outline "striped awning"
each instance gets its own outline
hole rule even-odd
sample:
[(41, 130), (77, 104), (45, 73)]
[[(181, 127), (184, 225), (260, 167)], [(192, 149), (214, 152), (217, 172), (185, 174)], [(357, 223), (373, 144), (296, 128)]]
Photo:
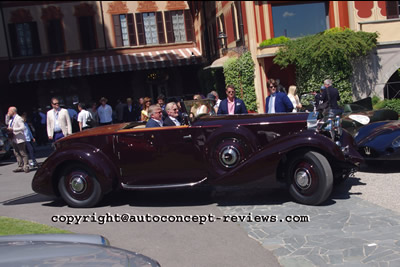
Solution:
[(202, 56), (197, 48), (182, 48), (180, 49), (174, 49), (137, 53), (117, 55), (91, 57), (75, 59), (61, 60), (23, 64), (18, 64), (14, 66), (9, 76), (10, 83), (18, 83), (43, 80), (48, 80), (84, 76), (119, 72), (163, 68), (183, 66), (202, 63)]

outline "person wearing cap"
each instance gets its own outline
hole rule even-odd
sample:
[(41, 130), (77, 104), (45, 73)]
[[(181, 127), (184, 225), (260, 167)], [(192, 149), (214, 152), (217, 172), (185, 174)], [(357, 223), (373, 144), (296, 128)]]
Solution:
[(104, 97), (102, 97), (99, 102), (100, 102), (101, 105), (99, 106), (97, 110), (99, 118), (99, 123), (102, 127), (102, 125), (107, 125), (112, 124), (112, 109), (110, 105), (106, 104), (108, 100)]

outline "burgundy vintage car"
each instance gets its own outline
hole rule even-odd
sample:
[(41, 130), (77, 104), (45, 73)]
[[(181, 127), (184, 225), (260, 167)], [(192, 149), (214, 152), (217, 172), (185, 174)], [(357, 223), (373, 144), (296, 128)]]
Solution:
[(77, 133), (61, 139), (55, 143), (56, 151), (50, 155), (36, 173), (32, 182), (32, 187), (35, 192), (42, 194), (60, 196), (72, 207), (90, 207), (96, 205), (105, 194), (117, 189), (134, 190), (191, 187), (203, 185), (217, 186), (228, 186), (258, 182), (269, 188), (286, 186), (294, 200), (300, 203), (317, 206), (329, 197), (335, 181), (341, 181), (357, 170), (362, 158), (356, 149), (352, 136), (341, 128), (339, 119), (320, 120), (317, 113), (282, 113), (278, 114), (205, 115), (189, 120), (189, 116), (185, 116), (187, 125), (170, 127), (144, 128), (144, 122), (125, 123), (99, 127)]

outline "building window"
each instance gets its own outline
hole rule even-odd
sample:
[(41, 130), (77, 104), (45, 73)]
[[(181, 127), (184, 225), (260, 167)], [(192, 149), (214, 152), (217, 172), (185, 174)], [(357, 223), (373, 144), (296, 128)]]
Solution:
[(139, 45), (154, 44), (165, 44), (164, 21), (162, 12), (149, 12), (147, 13), (137, 13), (136, 16), (137, 33), (138, 35)]
[(29, 22), (25, 23), (21, 23), (9, 24), (10, 39), (11, 39), (13, 55), (16, 57), (21, 56), (28, 56), (39, 55), (41, 54), (40, 45), (37, 28), (36, 22)]
[(183, 11), (172, 11), (171, 14), (172, 24), (175, 42), (186, 42), (186, 39), (185, 24)]
[(83, 50), (92, 50), (97, 48), (96, 35), (96, 33), (94, 23), (94, 17), (92, 16), (80, 16), (82, 17), (78, 17), (78, 22), (79, 28), (82, 47)]
[(134, 21), (133, 14), (121, 14), (117, 15), (113, 15), (114, 29), (115, 34), (116, 44), (117, 47), (128, 46), (135, 46), (137, 45), (136, 38)]
[(291, 38), (295, 38), (318, 33), (323, 31), (329, 28), (329, 24), (328, 9), (325, 2), (320, 2), (316, 3), (311, 3), (287, 5), (272, 5), (272, 13), (273, 23), (274, 37), (285, 36)]
[(168, 11), (164, 13), (165, 17), (165, 22), (166, 26), (167, 36), (168, 43), (174, 43), (185, 42), (194, 40), (193, 31), (193, 24), (190, 12), (189, 10), (179, 10), (177, 11)]
[(399, 18), (400, 10), (400, 1), (386, 1), (387, 19), (398, 18)]
[(48, 20), (46, 23), (47, 31), (47, 35), (49, 46), (50, 53), (61, 53), (65, 52), (64, 40), (63, 35), (63, 29), (61, 24), (61, 20), (57, 19), (52, 19), (54, 20)]
[(157, 25), (156, 20), (155, 13), (143, 13), (143, 21), (144, 29), (146, 44), (158, 44), (157, 29)]

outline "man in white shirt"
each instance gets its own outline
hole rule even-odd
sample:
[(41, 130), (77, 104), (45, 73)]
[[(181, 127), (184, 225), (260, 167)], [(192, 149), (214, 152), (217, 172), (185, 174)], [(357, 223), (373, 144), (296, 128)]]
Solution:
[(100, 100), (101, 105), (99, 106), (97, 110), (99, 118), (99, 124), (102, 125), (107, 125), (112, 124), (112, 109), (110, 105), (106, 104), (108, 100), (104, 97), (103, 96)]
[(85, 106), (84, 103), (80, 103), (79, 102), (78, 107), (79, 112), (77, 122), (78, 120), (79, 126), (80, 131), (82, 131), (89, 128), (91, 127), (87, 124), (88, 119), (91, 118), (91, 115), (89, 111), (85, 110)]
[(171, 102), (166, 105), (165, 109), (168, 115), (163, 122), (163, 126), (179, 126), (182, 124), (178, 121), (179, 111), (179, 110), (176, 103), (175, 102)]
[(56, 141), (61, 138), (72, 134), (72, 126), (70, 118), (67, 110), (63, 108), (60, 108), (60, 104), (57, 98), (53, 97), (51, 100), (51, 104), (53, 108), (47, 112), (47, 132), (49, 140)]

